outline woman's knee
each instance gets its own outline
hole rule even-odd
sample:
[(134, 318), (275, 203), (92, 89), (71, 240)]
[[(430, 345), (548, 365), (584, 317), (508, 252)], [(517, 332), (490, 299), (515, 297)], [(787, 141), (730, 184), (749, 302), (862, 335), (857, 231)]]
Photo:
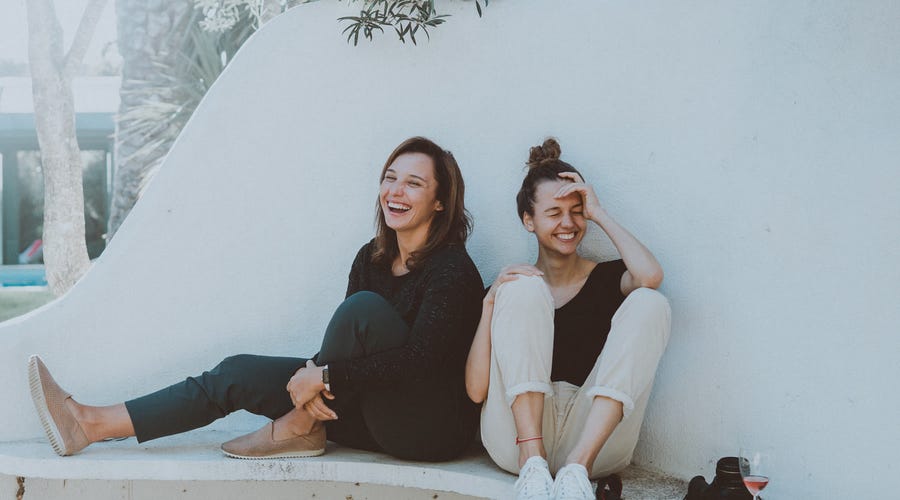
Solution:
[[(491, 341), (502, 365), (524, 357), (530, 359), (541, 359), (552, 355), (554, 303), (549, 289), (540, 277), (532, 276), (520, 276), (518, 279), (505, 283), (498, 288), (491, 324)], [(510, 354), (510, 359), (503, 355), (506, 351)]]
[(367, 317), (371, 315), (373, 311), (391, 307), (387, 300), (378, 294), (370, 291), (359, 291), (349, 296), (339, 305), (334, 314), (335, 318), (348, 318)]
[(626, 308), (626, 307), (639, 310), (641, 314), (657, 316), (667, 319), (671, 316), (671, 308), (668, 299), (661, 292), (650, 288), (642, 287), (634, 290), (628, 295), (619, 310)]
[(663, 346), (668, 341), (671, 325), (671, 308), (667, 298), (657, 290), (642, 287), (631, 292), (613, 316), (612, 321), (615, 330), (618, 326), (642, 336), (647, 335), (658, 336)]
[(391, 306), (386, 299), (377, 293), (369, 291), (358, 291), (345, 299), (340, 306), (341, 307), (353, 310), (361, 308), (367, 309), (373, 307)]
[(408, 326), (398, 312), (385, 298), (373, 292), (364, 291), (356, 293), (345, 299), (335, 312), (326, 329), (318, 360), (321, 364), (338, 360), (349, 359), (397, 347), (406, 343), (408, 336)]
[(398, 313), (387, 299), (372, 291), (361, 291), (353, 294), (345, 299), (335, 311), (332, 320), (336, 325), (353, 325), (361, 322), (379, 324), (391, 324), (397, 321)]
[(636, 289), (631, 293), (640, 298), (642, 300), (656, 303), (659, 306), (663, 306), (668, 307), (669, 303), (664, 294), (655, 289), (646, 287), (641, 287)]
[(511, 307), (529, 310), (536, 308), (549, 306), (551, 311), (553, 308), (553, 300), (548, 287), (541, 277), (520, 275), (517, 279), (504, 283), (498, 288), (495, 300), (495, 303), (498, 308)]
[(335, 340), (334, 335), (342, 336), (347, 333), (353, 333), (357, 328), (361, 320), (368, 320), (377, 316), (379, 312), (392, 306), (385, 299), (376, 293), (368, 291), (360, 291), (349, 296), (339, 305), (332, 316), (325, 334), (326, 339)]
[(216, 375), (236, 376), (236, 377), (254, 370), (254, 360), (257, 356), (249, 354), (239, 354), (226, 357), (209, 372)]

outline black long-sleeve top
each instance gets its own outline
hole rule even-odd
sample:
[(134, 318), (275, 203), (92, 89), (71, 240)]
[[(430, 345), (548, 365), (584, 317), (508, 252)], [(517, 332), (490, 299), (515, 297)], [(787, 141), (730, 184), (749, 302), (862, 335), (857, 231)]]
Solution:
[(372, 291), (384, 297), (397, 311), (410, 328), (409, 341), (404, 346), (357, 359), (329, 362), (331, 391), (336, 395), (349, 388), (357, 390), (390, 386), (400, 381), (435, 380), (464, 388), (465, 361), (480, 317), (483, 286), (477, 269), (462, 245), (449, 245), (437, 251), (404, 276), (393, 276), (389, 265), (374, 264), (370, 259), (375, 244), (371, 241), (360, 249), (352, 265), (347, 291), (347, 297), (359, 291)]

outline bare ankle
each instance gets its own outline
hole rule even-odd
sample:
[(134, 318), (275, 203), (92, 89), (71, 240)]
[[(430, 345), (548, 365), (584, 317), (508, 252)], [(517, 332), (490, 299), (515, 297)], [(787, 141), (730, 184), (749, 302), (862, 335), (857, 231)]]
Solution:
[(542, 440), (536, 440), (532, 441), (527, 441), (519, 444), (519, 467), (522, 467), (528, 459), (534, 456), (540, 456), (546, 459), (546, 452), (543, 446)]
[(65, 401), (67, 407), (77, 422), (84, 432), (89, 441), (92, 443), (96, 442), (102, 439), (102, 437), (98, 436), (96, 430), (96, 426), (94, 425), (94, 420), (88, 407), (77, 403), (74, 399), (70, 398)]
[(287, 439), (293, 437), (307, 435), (322, 425), (319, 421), (313, 418), (305, 412), (295, 409), (279, 418), (274, 423), (274, 429), (273, 431), (275, 440), (282, 439)]
[(568, 456), (567, 457), (564, 464), (566, 465), (573, 464), (579, 464), (586, 468), (590, 472), (594, 459), (586, 455), (573, 453)]

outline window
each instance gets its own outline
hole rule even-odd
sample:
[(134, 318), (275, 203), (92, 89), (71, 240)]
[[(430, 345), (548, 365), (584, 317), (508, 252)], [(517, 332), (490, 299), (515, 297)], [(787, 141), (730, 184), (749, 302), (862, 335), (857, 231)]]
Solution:
[[(2, 236), (0, 247), (0, 264), (7, 266), (23, 264), (43, 264), (41, 245), (43, 226), (43, 179), (39, 148), (33, 125), (33, 117), (29, 114), (0, 114), (0, 232)], [(99, 256), (105, 248), (112, 172), (111, 158), (113, 125), (112, 114), (93, 113), (77, 116), (79, 146), (82, 150), (84, 199), (85, 203), (85, 235), (89, 257), (93, 259)]]

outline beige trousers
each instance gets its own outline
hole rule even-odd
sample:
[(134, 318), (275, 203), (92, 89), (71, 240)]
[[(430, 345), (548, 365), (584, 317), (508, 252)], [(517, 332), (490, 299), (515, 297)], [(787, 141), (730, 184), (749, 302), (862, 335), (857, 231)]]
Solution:
[(515, 424), (511, 407), (517, 395), (527, 392), (540, 392), (546, 394), (543, 415), (543, 440), (551, 470), (555, 474), (579, 439), (595, 396), (604, 396), (623, 403), (624, 416), (600, 452), (590, 471), (591, 478), (602, 477), (621, 470), (629, 464), (636, 444), (658, 363), (668, 341), (672, 312), (665, 297), (653, 289), (641, 288), (631, 292), (612, 318), (610, 333), (604, 347), (584, 385), (580, 387), (566, 382), (551, 382), (554, 303), (549, 289), (540, 277), (521, 276), (516, 280), (505, 283), (497, 291), (491, 328), (491, 361), (489, 390), (481, 415), (481, 433), (483, 444), (494, 461), (502, 468), (515, 474), (519, 472)]

